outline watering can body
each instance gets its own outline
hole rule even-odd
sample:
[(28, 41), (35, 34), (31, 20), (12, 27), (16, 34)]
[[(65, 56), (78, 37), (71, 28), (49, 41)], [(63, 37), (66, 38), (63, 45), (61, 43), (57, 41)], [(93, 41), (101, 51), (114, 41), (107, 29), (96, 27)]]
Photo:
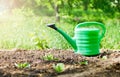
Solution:
[(76, 41), (77, 50), (76, 53), (80, 53), (80, 54), (88, 56), (86, 55), (98, 55), (99, 53), (99, 46), (100, 42), (99, 33), (100, 32), (99, 29), (85, 29), (87, 28), (83, 29), (85, 28), (79, 28), (81, 29), (77, 29), (75, 30), (75, 34), (74, 38)]
[[(74, 36), (73, 38), (72, 38), (63, 31), (62, 30), (57, 28), (55, 25), (56, 24), (49, 24), (48, 26), (54, 29), (60, 33), (71, 45), (74, 49), (75, 53), (76, 53), (86, 56), (94, 56), (99, 54), (100, 52), (99, 53), (100, 46), (100, 42), (104, 35), (106, 30), (103, 24), (98, 22), (84, 22), (79, 24), (75, 27)], [(100, 29), (96, 28), (84, 28), (84, 26), (93, 26), (91, 25), (100, 26), (102, 30), (102, 32), (100, 32)]]

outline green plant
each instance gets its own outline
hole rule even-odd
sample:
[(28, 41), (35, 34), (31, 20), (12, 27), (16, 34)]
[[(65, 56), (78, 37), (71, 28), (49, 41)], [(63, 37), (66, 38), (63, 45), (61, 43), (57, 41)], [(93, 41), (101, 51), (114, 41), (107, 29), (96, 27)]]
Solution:
[(86, 60), (79, 62), (80, 65), (88, 65), (88, 61)]
[(39, 49), (42, 49), (49, 48), (47, 44), (46, 40), (40, 38), (36, 32), (34, 33), (33, 34), (31, 40), (35, 46)]
[(65, 65), (62, 63), (57, 63), (59, 64), (54, 65), (56, 64), (53, 64), (53, 69), (58, 73), (60, 73), (64, 71), (65, 69)]
[(43, 55), (43, 59), (49, 61), (54, 59), (54, 56), (51, 54), (49, 54), (44, 56)]
[(100, 59), (105, 60), (107, 59), (107, 56), (101, 56), (103, 57)]
[(59, 60), (52, 55), (53, 54), (49, 54), (44, 56), (43, 55), (43, 59), (48, 61), (55, 60)]
[(25, 68), (29, 68), (30, 66), (30, 64), (26, 62), (24, 63), (17, 63), (19, 64), (15, 63), (15, 65), (16, 67), (21, 69)]

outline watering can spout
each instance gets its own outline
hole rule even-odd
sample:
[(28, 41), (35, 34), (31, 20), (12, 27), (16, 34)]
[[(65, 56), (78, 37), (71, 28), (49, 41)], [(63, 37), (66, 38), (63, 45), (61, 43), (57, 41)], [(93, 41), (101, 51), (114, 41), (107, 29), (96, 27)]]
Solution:
[(48, 24), (47, 26), (55, 30), (61, 34), (68, 42), (69, 43), (70, 43), (72, 47), (73, 47), (76, 52), (77, 50), (76, 41), (70, 37), (70, 36), (60, 29), (55, 26), (55, 24)]

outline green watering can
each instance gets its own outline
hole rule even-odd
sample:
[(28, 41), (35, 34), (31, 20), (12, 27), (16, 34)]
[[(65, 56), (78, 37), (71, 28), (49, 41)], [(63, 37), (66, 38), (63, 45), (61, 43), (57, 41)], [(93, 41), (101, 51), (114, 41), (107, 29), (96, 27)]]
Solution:
[[(105, 26), (101, 23), (97, 22), (85, 22), (78, 24), (75, 28), (74, 34), (75, 33), (74, 37), (72, 38), (63, 31), (55, 26), (55, 24), (48, 24), (47, 26), (52, 28), (60, 33), (71, 45), (74, 49), (75, 53), (78, 53), (85, 56), (94, 56), (99, 54), (100, 52), (99, 53), (100, 46), (100, 42), (104, 35), (106, 31), (106, 30)], [(83, 26), (94, 26), (92, 25), (99, 26), (102, 28), (102, 32), (99, 32), (101, 31), (97, 28), (87, 28)]]

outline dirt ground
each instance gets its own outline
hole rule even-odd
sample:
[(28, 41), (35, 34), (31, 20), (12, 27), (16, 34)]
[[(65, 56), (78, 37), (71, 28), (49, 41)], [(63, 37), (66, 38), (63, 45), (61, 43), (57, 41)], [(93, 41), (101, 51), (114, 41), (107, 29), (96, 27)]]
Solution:
[[(120, 51), (118, 50), (101, 50), (101, 54), (97, 56), (91, 57), (86, 57), (79, 54), (75, 54), (72, 50), (59, 50), (55, 49), (41, 50), (24, 50), (16, 49), (14, 50), (1, 50), (0, 53), (0, 77), (120, 77)], [(58, 63), (63, 63), (65, 64), (65, 68), (63, 72), (59, 73), (56, 72), (53, 68), (53, 64), (57, 64)], [(23, 63), (26, 62), (30, 64), (30, 67), (28, 68), (18, 68), (14, 65), (16, 64)], [(53, 58), (57, 58), (57, 60), (55, 60), (47, 61), (43, 59), (43, 56), (51, 54), (55, 57)], [(85, 64), (81, 64), (79, 63), (84, 61), (86, 61), (89, 63)]]

